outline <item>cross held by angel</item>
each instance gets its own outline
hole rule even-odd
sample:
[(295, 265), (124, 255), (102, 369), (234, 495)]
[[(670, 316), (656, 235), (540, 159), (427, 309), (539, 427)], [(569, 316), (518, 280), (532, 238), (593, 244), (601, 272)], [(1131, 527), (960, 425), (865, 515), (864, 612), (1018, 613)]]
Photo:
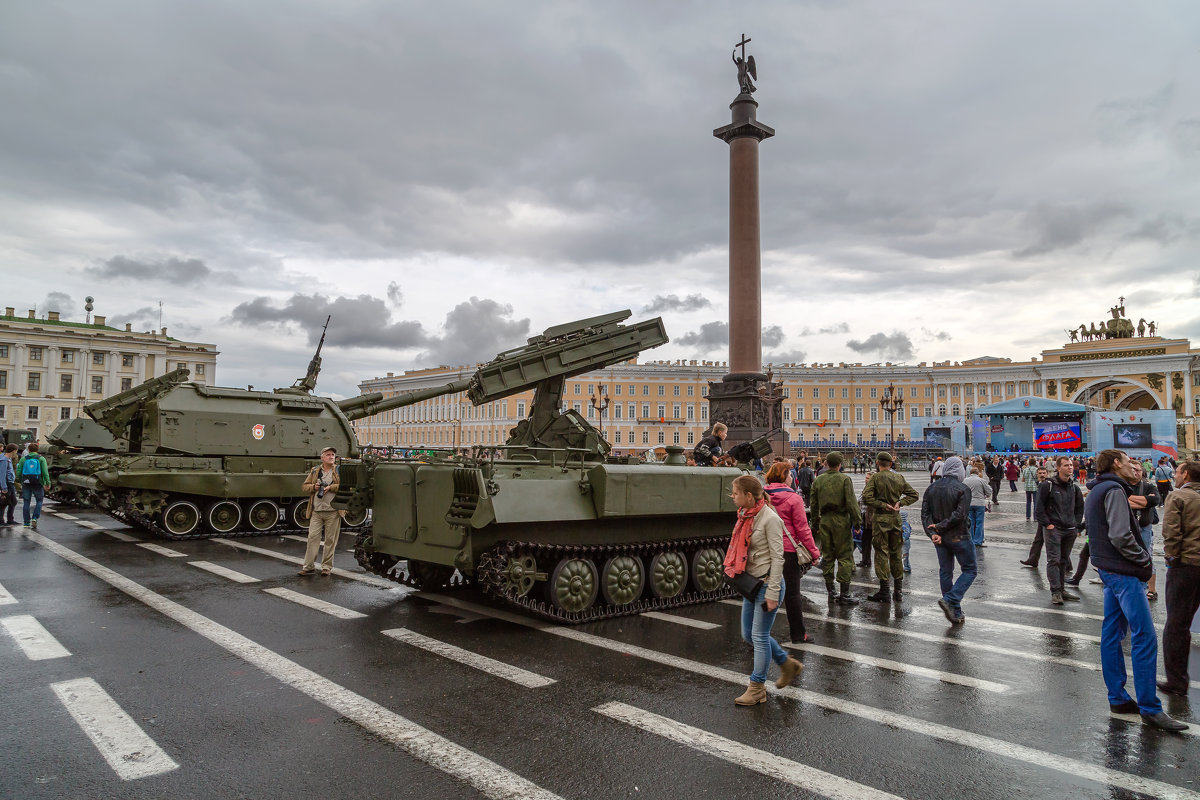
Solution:
[[(757, 79), (756, 63), (753, 54), (746, 58), (745, 47), (752, 40), (747, 38), (742, 34), (741, 40), (732, 51), (732, 59), (736, 66), (740, 91), (745, 94), (750, 94), (756, 91), (756, 87), (752, 81)], [(738, 56), (738, 46), (742, 51), (741, 57)]]

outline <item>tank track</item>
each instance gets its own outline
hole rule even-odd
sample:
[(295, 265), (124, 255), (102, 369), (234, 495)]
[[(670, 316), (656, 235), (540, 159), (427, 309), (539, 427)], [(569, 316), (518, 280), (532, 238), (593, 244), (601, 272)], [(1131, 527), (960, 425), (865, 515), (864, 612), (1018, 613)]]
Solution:
[(442, 591), (461, 590), (475, 585), (475, 579), (456, 570), (450, 571), (448, 578), (442, 579), (437, 573), (430, 573), (424, 576), (413, 575), (406, 560), (398, 557), (376, 552), (370, 549), (372, 542), (372, 530), (368, 527), (360, 531), (355, 545), (354, 554), (357, 562), (366, 571), (405, 586), (424, 591)]
[(599, 568), (609, 557), (624, 555), (638, 555), (646, 565), (655, 554), (670, 550), (691, 552), (710, 547), (723, 550), (728, 543), (728, 536), (623, 544), (593, 545), (569, 545), (506, 541), (481, 556), (477, 571), (477, 579), (486, 595), (538, 617), (561, 623), (576, 624), (715, 601), (735, 596), (735, 590), (725, 585), (714, 591), (686, 591), (672, 598), (652, 597), (646, 589), (636, 601), (620, 606), (603, 605), (600, 597), (587, 609), (577, 612), (563, 611), (533, 595), (540, 593), (538, 584), (524, 596), (517, 596), (515, 588), (504, 586), (503, 565), (515, 555), (532, 555), (542, 564), (554, 564), (566, 557), (591, 559)]

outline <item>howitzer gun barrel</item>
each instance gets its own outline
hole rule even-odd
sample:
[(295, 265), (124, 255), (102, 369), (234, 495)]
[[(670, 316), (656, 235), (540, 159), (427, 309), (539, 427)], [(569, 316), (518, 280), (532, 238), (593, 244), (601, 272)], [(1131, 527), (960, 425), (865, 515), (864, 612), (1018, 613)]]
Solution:
[(466, 390), (471, 383), (471, 379), (463, 379), (439, 387), (411, 392), (387, 398), (378, 392), (370, 393), (337, 402), (339, 408), (347, 418), (352, 421), (368, 417), (381, 412), (410, 405), (437, 397), (452, 394)]

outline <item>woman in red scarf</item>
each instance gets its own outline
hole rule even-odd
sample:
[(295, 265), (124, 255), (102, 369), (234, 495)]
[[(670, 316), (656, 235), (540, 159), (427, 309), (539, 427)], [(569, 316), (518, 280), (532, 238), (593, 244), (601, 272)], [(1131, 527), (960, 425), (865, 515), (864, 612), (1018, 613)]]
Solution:
[(784, 590), (782, 574), (783, 564), (783, 522), (770, 504), (758, 479), (747, 474), (734, 479), (731, 497), (738, 508), (738, 520), (733, 532), (724, 563), (726, 574), (731, 577), (743, 571), (765, 582), (754, 600), (743, 599), (742, 637), (754, 647), (754, 665), (747, 690), (734, 700), (736, 704), (747, 706), (765, 702), (768, 696), (764, 686), (770, 660), (780, 665), (780, 677), (776, 683), (777, 688), (785, 688), (802, 669), (802, 665), (787, 654), (770, 634)]

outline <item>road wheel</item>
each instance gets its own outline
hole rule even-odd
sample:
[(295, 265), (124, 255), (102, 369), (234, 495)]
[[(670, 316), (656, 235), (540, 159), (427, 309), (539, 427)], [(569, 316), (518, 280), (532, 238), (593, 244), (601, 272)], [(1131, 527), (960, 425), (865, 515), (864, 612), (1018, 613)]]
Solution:
[(357, 511), (348, 511), (343, 519), (343, 524), (348, 527), (352, 528), (356, 528), (362, 525), (367, 521), (368, 509), (365, 507)]
[(308, 498), (303, 498), (293, 502), (290, 507), (288, 513), (288, 518), (293, 527), (301, 530), (308, 531), (310, 520), (305, 516), (309, 502)]
[(268, 531), (278, 523), (280, 518), (280, 509), (272, 500), (261, 499), (251, 503), (246, 513), (247, 521), (254, 530), (262, 532)]
[(201, 520), (201, 515), (198, 507), (192, 502), (185, 500), (174, 500), (168, 504), (161, 514), (161, 524), (171, 535), (184, 536), (194, 533)]
[(636, 556), (622, 555), (607, 559), (601, 571), (601, 589), (604, 600), (611, 606), (624, 606), (633, 603), (640, 597), (645, 585), (645, 571), (641, 559)]
[(560, 611), (576, 613), (583, 611), (592, 606), (598, 594), (599, 580), (596, 566), (592, 560), (581, 558), (568, 558), (560, 561), (553, 570), (548, 585), (549, 600), (554, 607)]
[(214, 531), (221, 534), (233, 532), (242, 521), (242, 512), (240, 506), (232, 500), (218, 500), (209, 507), (206, 516), (206, 520), (210, 528)]
[(501, 571), (503, 578), (503, 586), (502, 593), (506, 593), (511, 590), (516, 597), (523, 597), (529, 594), (533, 587), (536, 580), (545, 580), (547, 576), (543, 573), (538, 573), (536, 560), (534, 555), (514, 555), (508, 558)]
[(725, 552), (716, 548), (706, 548), (698, 551), (693, 557), (691, 563), (692, 580), (697, 590), (703, 592), (712, 592), (718, 590), (724, 585), (723, 576)]
[(674, 551), (667, 551), (654, 556), (650, 563), (648, 573), (651, 594), (655, 597), (662, 599), (671, 599), (682, 593), (687, 584), (688, 572), (687, 561), (681, 553)]

